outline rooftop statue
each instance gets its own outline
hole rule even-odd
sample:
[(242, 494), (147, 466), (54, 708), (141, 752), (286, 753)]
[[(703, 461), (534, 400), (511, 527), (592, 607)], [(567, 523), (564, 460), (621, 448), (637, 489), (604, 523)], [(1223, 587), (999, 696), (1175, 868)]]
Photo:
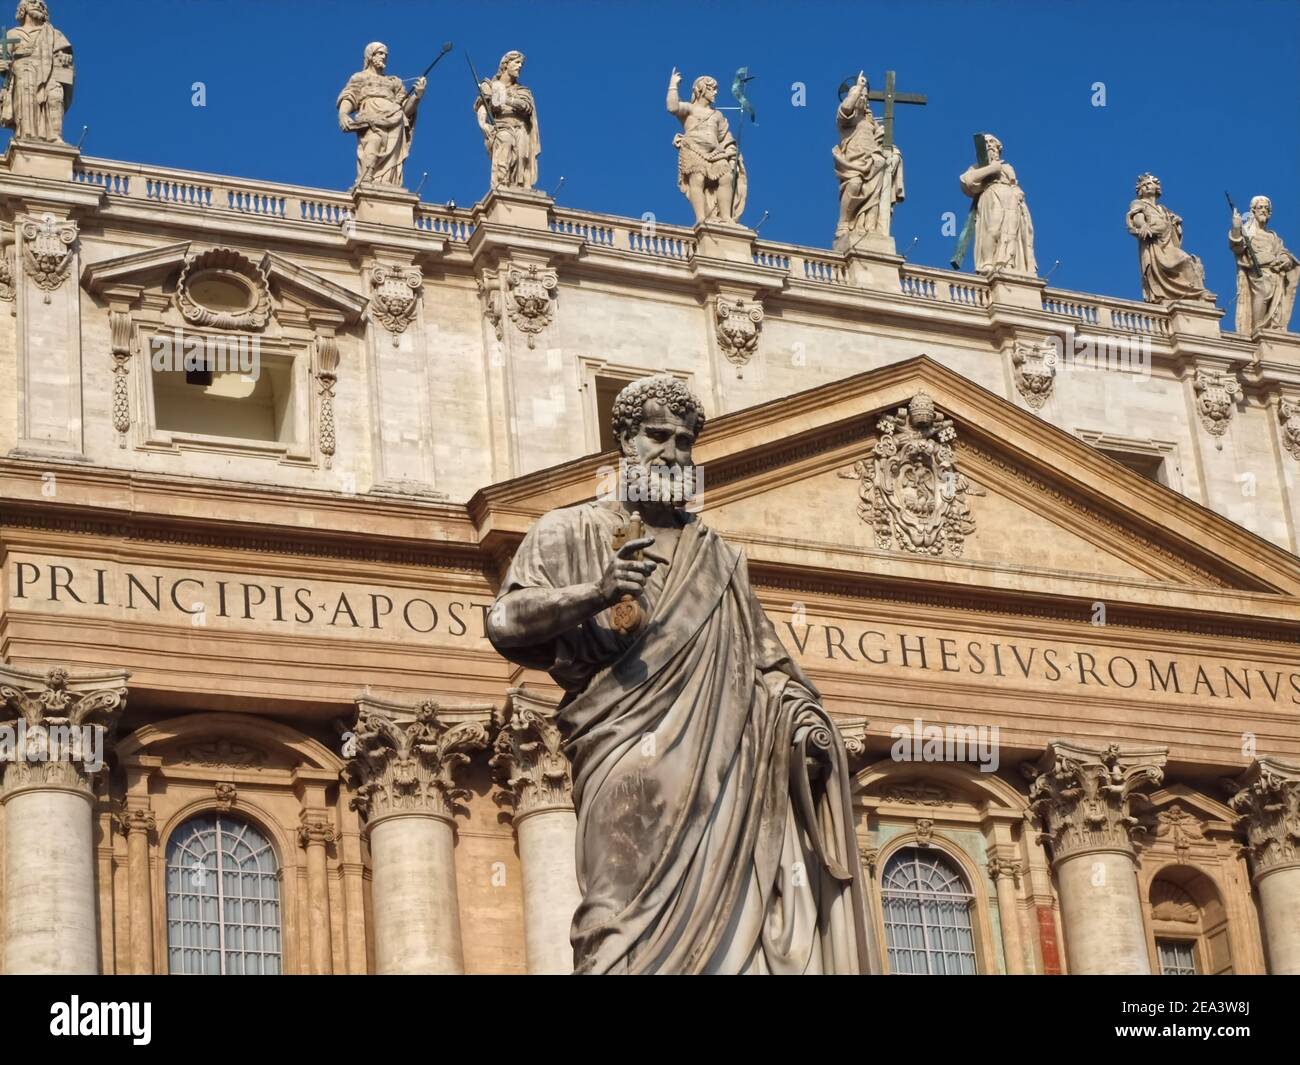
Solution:
[(1152, 173), (1139, 175), (1136, 185), (1137, 198), (1130, 205), (1126, 218), (1127, 230), (1138, 239), (1144, 301), (1152, 303), (1168, 302), (1180, 299), (1201, 299), (1213, 302), (1215, 296), (1205, 288), (1204, 270), (1200, 258), (1181, 249), (1182, 219), (1166, 207), (1158, 203), (1162, 193), (1160, 181)]
[(710, 76), (700, 76), (693, 84), (690, 102), (682, 102), (679, 95), (680, 73), (674, 68), (671, 74), (666, 101), (667, 110), (682, 122), (685, 131), (674, 136), (673, 145), (679, 150), (678, 171), (680, 188), (691, 204), (697, 225), (705, 221), (738, 222), (744, 209), (747, 193), (747, 176), (737, 142), (731, 133), (726, 117), (714, 107), (718, 89), (718, 82)]
[(17, 25), (6, 32), (4, 52), (0, 54), (0, 71), (7, 75), (0, 97), (0, 125), (14, 129), (16, 139), (57, 143), (63, 143), (62, 131), (64, 116), (72, 101), (74, 74), (72, 48), (66, 37), (49, 23), (48, 9), (44, 0), (20, 0), (15, 17)]
[(1260, 330), (1287, 331), (1292, 314), (1300, 272), (1300, 262), (1284, 245), (1280, 237), (1267, 227), (1272, 211), (1271, 199), (1262, 195), (1251, 198), (1249, 214), (1245, 219), (1234, 209), (1228, 241), (1236, 259), (1238, 268), (1236, 323), (1237, 332), (1251, 335)]
[(1037, 268), (1034, 250), (1034, 231), (1024, 194), (1012, 166), (1002, 158), (1002, 141), (991, 134), (982, 134), (985, 157), (961, 174), (960, 183), (963, 191), (974, 200), (975, 226), (975, 269), (982, 273), (1001, 271), (1036, 276)]
[(482, 82), (473, 106), (491, 163), (491, 187), (534, 189), (538, 175), (538, 163), (541, 150), (535, 102), (531, 91), (518, 82), (525, 56), (513, 49), (502, 56), (495, 76)]
[(529, 668), (544, 669), (567, 691), (558, 715), (573, 770), (577, 820), (577, 875), (583, 898), (571, 926), (576, 970), (582, 973), (858, 973), (876, 967), (869, 957), (845, 747), (815, 688), (786, 651), (750, 586), (745, 557), (685, 508), (694, 493), (693, 444), (705, 421), (700, 402), (677, 380), (663, 375), (632, 382), (615, 399), (612, 422), (623, 452), (618, 497), (557, 510), (540, 518), (520, 544), (488, 620), (488, 637), (502, 655)]
[(337, 106), (340, 130), (358, 134), (356, 183), (403, 187), (403, 164), (409, 154), (418, 105), (427, 85), (424, 77), (417, 78), (408, 93), (399, 77), (384, 75), (388, 56), (388, 47), (379, 41), (365, 47), (362, 70), (352, 75), (338, 97)]
[(839, 144), (831, 150), (840, 186), (840, 211), (833, 244), (835, 250), (844, 251), (866, 235), (889, 236), (893, 206), (904, 199), (902, 157), (897, 147), (886, 143), (883, 129), (876, 121), (870, 107), (868, 87), (864, 72), (860, 72), (854, 85), (849, 88), (837, 111), (837, 124), (840, 135)]

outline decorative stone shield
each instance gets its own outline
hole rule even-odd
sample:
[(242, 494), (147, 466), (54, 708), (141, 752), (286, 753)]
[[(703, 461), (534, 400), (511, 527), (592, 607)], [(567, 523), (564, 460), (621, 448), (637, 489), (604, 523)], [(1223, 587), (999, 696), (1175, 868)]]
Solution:
[(954, 468), (956, 429), (952, 421), (937, 412), (932, 399), (922, 391), (894, 415), (884, 415), (877, 425), (882, 434), (868, 457), (839, 475), (859, 480), (859, 516), (874, 528), (877, 546), (883, 549), (898, 548), (916, 553), (961, 555), (965, 538), (976, 529), (966, 496), (985, 494)]
[[(22, 224), (23, 248), (26, 269), (32, 281), (48, 293), (59, 288), (67, 278), (73, 257), (73, 248), (77, 235), (77, 226), (71, 221), (59, 221), (47, 213), (39, 219), (29, 219)], [(45, 302), (50, 302), (47, 294)]]
[(374, 265), (369, 273), (372, 286), (371, 306), (373, 313), (392, 336), (394, 346), (398, 345), (398, 335), (404, 332), (414, 318), (423, 281), (421, 270), (416, 267), (394, 267), (383, 265)]

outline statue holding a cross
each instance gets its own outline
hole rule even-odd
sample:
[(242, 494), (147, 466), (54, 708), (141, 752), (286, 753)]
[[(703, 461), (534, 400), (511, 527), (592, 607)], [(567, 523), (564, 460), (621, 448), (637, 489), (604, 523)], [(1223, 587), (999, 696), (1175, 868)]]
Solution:
[[(895, 93), (895, 72), (888, 71), (885, 92), (872, 92), (862, 71), (852, 86), (842, 86), (842, 99), (837, 112), (840, 141), (832, 150), (836, 173), (840, 183), (840, 209), (833, 247), (842, 253), (874, 237), (888, 240), (893, 207), (904, 199), (902, 156), (893, 139), (894, 103), (925, 104), (925, 96)], [(870, 100), (882, 100), (885, 104), (884, 126), (878, 125), (870, 107)]]

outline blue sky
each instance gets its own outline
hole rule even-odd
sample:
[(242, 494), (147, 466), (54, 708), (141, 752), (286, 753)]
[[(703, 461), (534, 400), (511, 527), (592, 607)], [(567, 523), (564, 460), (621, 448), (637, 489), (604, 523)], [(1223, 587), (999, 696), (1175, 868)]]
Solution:
[[(758, 76), (749, 88), (759, 119), (741, 133), (751, 187), (747, 224), (771, 212), (761, 231), (765, 238), (829, 248), (836, 216), (837, 189), (830, 157), (838, 83), (863, 68), (876, 88), (888, 67), (897, 70), (900, 90), (927, 93), (927, 107), (899, 107), (896, 136), (905, 156), (907, 199), (896, 215), (894, 234), (912, 262), (945, 266), (955, 241), (941, 232), (944, 211), (963, 217), (968, 206), (956, 178), (972, 160), (971, 133), (996, 132), (1025, 189), (1036, 227), (1039, 267), (1060, 287), (1140, 299), (1136, 248), (1122, 223), (1138, 172), (1151, 169), (1163, 180), (1165, 203), (1185, 218), (1185, 246), (1206, 260), (1209, 285), (1230, 309), (1235, 281), (1226, 242), (1226, 188), (1242, 208), (1259, 191), (1274, 199), (1274, 225), (1294, 251), (1300, 244), (1300, 0), (1153, 0), (1145, 5), (1099, 0), (929, 0), (804, 3), (471, 3), (202, 0), (51, 1), (52, 19), (74, 42), (79, 78), (65, 133), (74, 142), (86, 124), (85, 154), (339, 189), (354, 177), (354, 143), (338, 131), (333, 100), (371, 39), (390, 44), (390, 73), (415, 76), (449, 39), (457, 45), (432, 74), (406, 175), (411, 188), (427, 170), (422, 199), (470, 204), (486, 190), (487, 162), (470, 108), (474, 91), (464, 54), (486, 75), (511, 47), (527, 53), (524, 79), (538, 99), (543, 149), (540, 185), (550, 192), (565, 176), (561, 205), (687, 224), (690, 210), (676, 187), (672, 137), (680, 127), (662, 105), (669, 73), (676, 64), (686, 85), (700, 73), (712, 73), (726, 87), (742, 64)], [(206, 107), (191, 106), (193, 82), (206, 84)], [(794, 82), (806, 85), (806, 107), (792, 106)], [(1105, 83), (1106, 107), (1092, 106), (1095, 82)]]

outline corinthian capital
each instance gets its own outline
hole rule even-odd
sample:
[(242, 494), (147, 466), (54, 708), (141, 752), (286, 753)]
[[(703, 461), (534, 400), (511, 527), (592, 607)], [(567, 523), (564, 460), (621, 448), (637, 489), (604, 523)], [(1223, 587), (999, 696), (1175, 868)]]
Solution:
[(1300, 864), (1300, 766), (1268, 758), (1255, 760), (1241, 777), (1235, 782), (1238, 789), (1230, 801), (1231, 808), (1241, 815), (1241, 826), (1245, 832), (1253, 873), (1256, 878), (1277, 868)]
[(497, 781), (505, 788), (508, 799), (513, 805), (515, 819), (541, 809), (573, 809), (571, 766), (562, 749), (562, 740), (556, 717), (556, 705), (525, 690), (516, 688), (510, 691), (510, 699), (498, 719), (499, 729), (490, 763)]
[(66, 788), (92, 794), (96, 777), (105, 769), (108, 741), (125, 706), (127, 671), (111, 671), (71, 677), (68, 670), (58, 666), (43, 673), (0, 667), (0, 768), (3, 772), (0, 794), (7, 795), (21, 788), (34, 786)]
[(380, 818), (401, 813), (424, 813), (450, 820), (470, 794), (455, 782), (456, 772), (470, 761), (470, 752), (486, 746), (491, 707), (443, 708), (431, 699), (410, 707), (365, 697), (358, 699), (358, 716), (353, 730), (345, 736), (343, 755), (348, 759), (345, 771), (356, 792), (350, 804), (373, 823)]
[(1122, 748), (1117, 743), (1104, 748), (1094, 748), (1061, 741), (1052, 741), (1037, 765), (1026, 766), (1026, 774), (1032, 781), (1029, 796), (1033, 810), (1051, 844), (1055, 862), (1082, 853), (1120, 850), (1134, 856), (1150, 828), (1147, 812), (1148, 801), (1141, 791), (1160, 785), (1168, 750), (1162, 747)]

